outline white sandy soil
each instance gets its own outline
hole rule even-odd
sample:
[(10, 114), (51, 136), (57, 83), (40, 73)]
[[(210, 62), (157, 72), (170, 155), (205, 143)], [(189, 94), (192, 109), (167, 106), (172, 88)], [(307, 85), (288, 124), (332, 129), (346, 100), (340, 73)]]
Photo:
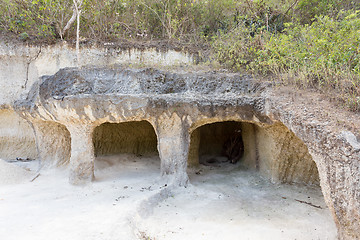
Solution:
[(240, 164), (234, 165), (224, 164), (220, 167), (203, 166), (199, 169), (193, 169), (189, 171), (191, 183), (187, 188), (172, 188), (159, 178), (160, 162), (157, 157), (139, 157), (124, 154), (98, 158), (95, 166), (96, 181), (86, 186), (73, 186), (68, 183), (68, 171), (63, 169), (41, 169), (39, 177), (32, 182), (29, 181), (37, 175), (38, 161), (26, 163), (6, 163), (0, 159), (0, 240), (34, 239), (39, 240), (57, 239), (86, 240), (145, 239), (167, 240), (180, 239), (288, 239), (336, 239), (336, 229), (319, 188), (312, 186), (284, 185), (272, 184), (259, 176), (256, 172), (245, 169)]

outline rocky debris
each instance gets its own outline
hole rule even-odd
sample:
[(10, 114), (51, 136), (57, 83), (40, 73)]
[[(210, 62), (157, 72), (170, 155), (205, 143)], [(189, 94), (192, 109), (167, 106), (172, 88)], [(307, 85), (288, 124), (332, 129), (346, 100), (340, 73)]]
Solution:
[(18, 161), (25, 162), (33, 161), (34, 160), (27, 157), (26, 158), (16, 157), (17, 162)]

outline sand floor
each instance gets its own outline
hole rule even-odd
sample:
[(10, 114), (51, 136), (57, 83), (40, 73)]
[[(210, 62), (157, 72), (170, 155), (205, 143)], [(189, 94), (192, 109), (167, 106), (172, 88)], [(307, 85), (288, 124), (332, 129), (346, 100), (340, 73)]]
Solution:
[[(39, 163), (35, 161), (24, 163), (10, 163), (28, 171), (21, 179), (18, 174), (12, 173), (14, 167), (9, 167), (9, 171), (2, 171), (3, 176), (0, 180), (0, 240), (39, 239), (70, 239), (74, 240), (87, 239), (109, 240), (122, 239), (154, 239), (158, 240), (189, 239), (314, 239), (336, 239), (336, 227), (325, 204), (319, 187), (282, 184), (273, 184), (259, 176), (257, 172), (246, 169), (240, 165), (223, 165), (219, 167), (202, 166), (201, 169), (190, 169), (189, 173), (191, 184), (186, 188), (175, 188), (167, 185), (166, 181), (160, 179), (160, 160), (156, 157), (138, 157), (124, 154), (98, 158), (95, 165), (96, 181), (85, 186), (73, 186), (68, 183), (68, 171), (64, 169), (41, 169), (40, 176), (32, 182), (29, 181), (37, 174)], [(17, 176), (17, 181), (2, 181), (6, 172), (11, 176)]]

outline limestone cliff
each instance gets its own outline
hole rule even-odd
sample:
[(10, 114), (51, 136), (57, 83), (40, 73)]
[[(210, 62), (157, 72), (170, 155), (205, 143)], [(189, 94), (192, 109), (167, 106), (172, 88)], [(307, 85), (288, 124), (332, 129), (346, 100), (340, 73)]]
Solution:
[[(200, 156), (221, 151), (221, 142), (228, 137), (222, 133), (241, 129), (244, 143), (244, 156), (242, 160), (247, 167), (256, 169), (265, 177), (274, 182), (320, 184), (327, 204), (336, 222), (340, 239), (360, 239), (360, 145), (357, 138), (358, 128), (349, 129), (330, 116), (323, 118), (323, 101), (315, 101), (317, 105), (312, 106), (311, 98), (290, 92), (282, 92), (271, 84), (254, 79), (248, 75), (211, 71), (190, 71), (184, 67), (178, 67), (171, 70), (162, 70), (152, 67), (132, 67), (114, 64), (122, 62), (116, 57), (105, 55), (99, 49), (83, 49), (84, 66), (74, 68), (70, 62), (74, 59), (63, 55), (67, 52), (73, 54), (70, 50), (41, 49), (37, 51), (31, 48), (7, 50), (3, 46), (1, 54), (6, 57), (1, 63), (1, 85), (10, 91), (3, 91), (0, 99), (2, 104), (1, 117), (5, 120), (0, 127), (3, 141), (0, 150), (1, 156), (22, 155), (40, 158), (44, 166), (63, 165), (70, 167), (70, 181), (75, 184), (87, 183), (94, 179), (94, 155), (125, 151), (140, 154), (154, 152), (159, 154), (161, 161), (161, 174), (171, 185), (182, 186), (188, 184), (187, 167), (198, 164)], [(189, 59), (179, 53), (177, 60), (190, 64)], [(10, 142), (25, 143), (26, 147), (20, 147), (16, 143), (12, 149)], [(131, 146), (120, 142), (126, 140)], [(6, 127), (13, 130), (6, 133)], [(90, 63), (97, 66), (85, 66)]]

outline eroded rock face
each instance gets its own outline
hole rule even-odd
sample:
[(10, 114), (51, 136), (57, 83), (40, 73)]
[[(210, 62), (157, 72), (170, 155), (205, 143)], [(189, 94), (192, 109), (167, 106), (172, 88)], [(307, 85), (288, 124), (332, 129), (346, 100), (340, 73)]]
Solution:
[(34, 134), (32, 130), (29, 126), (25, 119), (22, 118), (15, 112), (10, 108), (6, 109), (0, 109), (0, 159), (14, 159), (18, 158), (27, 159), (25, 158), (33, 159), (37, 159), (37, 152)]
[(50, 167), (55, 166), (59, 166), (68, 165), (70, 161), (71, 151), (71, 139), (70, 134), (66, 127), (63, 125), (53, 121), (33, 121), (32, 126), (34, 130), (36, 138), (37, 146), (39, 154), (39, 158), (44, 166)]
[[(27, 98), (16, 102), (13, 106), (19, 114), (33, 124), (40, 156), (59, 154), (59, 162), (70, 162), (71, 173), (70, 181), (75, 184), (91, 181), (94, 177), (94, 146), (105, 146), (110, 149), (113, 147), (100, 142), (99, 132), (108, 130), (96, 127), (104, 124), (147, 121), (154, 130), (157, 140), (157, 148), (161, 161), (161, 174), (173, 184), (184, 185), (188, 184), (187, 166), (198, 164), (202, 136), (207, 136), (208, 141), (212, 136), (202, 133), (200, 127), (208, 124), (226, 122), (234, 122), (241, 128), (244, 145), (244, 164), (259, 171), (274, 182), (298, 182), (318, 184), (319, 178), (326, 202), (333, 214), (341, 239), (352, 239), (360, 237), (360, 190), (359, 151), (357, 139), (349, 133), (339, 135), (330, 132), (320, 124), (314, 123), (309, 116), (292, 111), (292, 106), (281, 101), (278, 95), (273, 94), (270, 86), (253, 81), (250, 77), (244, 75), (219, 73), (178, 73), (162, 71), (150, 68), (140, 69), (132, 69), (119, 66), (110, 68), (66, 68), (51, 76), (44, 77), (34, 84)], [(151, 139), (149, 146), (155, 143)]]
[(2, 39), (0, 42), (0, 86), (6, 88), (6, 91), (0, 91), (0, 106), (4, 104), (8, 105), (13, 101), (19, 99), (19, 96), (27, 94), (32, 85), (42, 76), (55, 74), (60, 69), (67, 67), (75, 67), (78, 62), (79, 66), (84, 66), (88, 65), (97, 66), (110, 66), (116, 64), (139, 64), (147, 66), (171, 66), (185, 64), (191, 64), (196, 61), (196, 55), (182, 51), (177, 51), (171, 48), (166, 48), (157, 49), (153, 46), (138, 48), (131, 46), (112, 46), (112, 44), (105, 44), (97, 46), (82, 46), (80, 50), (81, 60), (77, 62), (75, 49), (65, 42), (56, 45), (38, 46), (24, 44), (22, 45), (10, 42)]
[[(319, 117), (315, 114), (317, 106), (313, 106), (314, 111), (309, 111), (309, 106), (307, 102), (295, 104), (291, 98), (285, 103), (279, 99), (279, 95), (274, 94), (270, 94), (269, 98), (274, 102), (281, 102), (281, 104), (272, 104), (272, 115), (283, 123), (299, 138), (307, 145), (310, 154), (316, 163), (320, 178), (320, 182), (325, 200), (331, 211), (337, 225), (340, 239), (360, 239), (360, 176), (360, 152), (358, 147), (358, 141), (353, 133), (341, 131), (338, 125), (331, 117), (319, 121)], [(324, 113), (317, 113), (320, 115)]]
[(152, 126), (149, 122), (143, 121), (138, 122), (126, 122), (118, 124), (116, 123), (105, 123), (100, 125), (94, 129), (93, 136), (94, 150), (96, 156), (105, 155), (109, 155), (123, 153), (127, 153), (134, 154), (138, 156), (149, 155), (157, 154), (157, 137), (154, 130)]

